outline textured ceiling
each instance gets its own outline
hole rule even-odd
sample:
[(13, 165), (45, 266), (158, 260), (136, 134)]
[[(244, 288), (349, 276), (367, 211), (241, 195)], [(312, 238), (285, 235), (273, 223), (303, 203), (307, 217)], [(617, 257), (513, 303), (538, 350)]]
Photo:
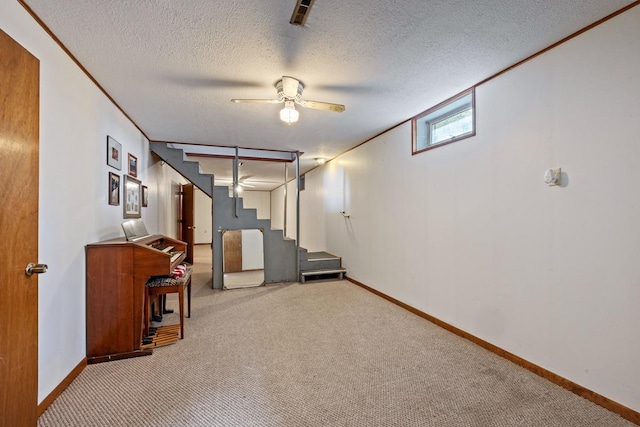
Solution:
[[(302, 151), (302, 172), (314, 166), (314, 157), (333, 157), (415, 115), (619, 9), (633, 2), (629, 0), (316, 0), (304, 28), (288, 24), (296, 0), (203, 0), (24, 0), (38, 16), (151, 140)], [(303, 99), (345, 104), (344, 114), (300, 108), (300, 121), (290, 127), (277, 118), (282, 105), (230, 103), (231, 98), (275, 98), (274, 83), (284, 75), (296, 77), (305, 84)]]

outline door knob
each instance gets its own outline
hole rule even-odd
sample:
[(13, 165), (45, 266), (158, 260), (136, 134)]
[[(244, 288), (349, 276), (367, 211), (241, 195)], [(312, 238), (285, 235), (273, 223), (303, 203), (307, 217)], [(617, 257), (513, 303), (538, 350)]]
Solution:
[(188, 226), (187, 229), (196, 229), (196, 226)]
[(38, 264), (30, 263), (26, 265), (25, 271), (28, 276), (30, 276), (33, 274), (39, 274), (46, 273), (48, 268), (49, 267), (45, 264)]

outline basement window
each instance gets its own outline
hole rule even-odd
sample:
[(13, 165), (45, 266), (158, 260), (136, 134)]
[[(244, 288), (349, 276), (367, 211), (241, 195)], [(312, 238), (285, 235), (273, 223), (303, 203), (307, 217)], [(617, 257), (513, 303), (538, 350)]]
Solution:
[(412, 119), (412, 153), (414, 154), (464, 139), (475, 135), (475, 92), (473, 88), (453, 97), (420, 114)]

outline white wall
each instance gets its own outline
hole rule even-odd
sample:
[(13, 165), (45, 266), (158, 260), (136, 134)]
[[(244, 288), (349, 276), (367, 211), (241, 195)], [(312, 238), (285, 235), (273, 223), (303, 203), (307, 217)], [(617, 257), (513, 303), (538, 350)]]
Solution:
[[(124, 235), (120, 225), (123, 220), (122, 195), (120, 206), (108, 206), (108, 171), (125, 174), (127, 152), (138, 157), (138, 178), (149, 187), (149, 206), (142, 210), (143, 218), (150, 232), (172, 234), (167, 227), (170, 221), (164, 212), (168, 194), (162, 194), (176, 176), (158, 164), (153, 165), (148, 149), (148, 141), (52, 40), (16, 1), (0, 2), (0, 28), (21, 44), (40, 60), (40, 162), (39, 193), (39, 261), (49, 265), (49, 272), (39, 278), (39, 382), (38, 402), (42, 401), (86, 356), (85, 325), (85, 244)], [(106, 144), (108, 134), (122, 144), (123, 170), (118, 171), (106, 165)]]
[[(337, 212), (345, 210), (336, 203), (331, 203), (332, 197), (331, 193), (325, 190), (333, 187), (330, 185), (325, 187), (325, 183), (322, 182), (323, 174), (319, 173), (310, 173), (305, 176), (305, 190), (300, 192), (301, 237), (300, 242), (301, 246), (310, 252), (323, 251), (327, 248), (326, 238), (327, 234), (326, 229), (326, 215), (335, 219), (345, 221), (344, 217)], [(293, 195), (295, 191), (295, 183), (291, 182), (289, 185), (289, 190)], [(293, 218), (293, 226), (296, 226), (295, 210), (290, 214)], [(291, 237), (295, 238), (295, 228), (293, 228)], [(332, 168), (333, 164), (326, 167)], [(330, 202), (325, 206), (326, 201)]]
[(271, 219), (271, 194), (267, 191), (250, 191), (244, 190), (239, 194), (243, 201), (243, 207), (250, 209), (252, 208), (257, 210), (257, 219)]
[[(409, 122), (388, 132), (307, 174), (306, 189), (302, 196), (302, 245), (316, 246), (324, 242), (318, 230), (324, 229), (326, 249), (341, 256), (350, 277), (633, 409), (640, 411), (640, 335), (637, 329), (640, 322), (640, 254), (640, 103), (640, 7), (635, 8), (477, 88), (477, 136), (414, 156), (410, 152), (411, 131)], [(545, 169), (563, 167), (563, 187), (547, 187), (542, 180)], [(345, 209), (352, 217), (344, 219), (340, 212)]]
[[(273, 229), (285, 229), (284, 213), (285, 199), (284, 185), (283, 185), (271, 191), (271, 224)], [(295, 239), (296, 237), (297, 220), (296, 215), (296, 180), (292, 180), (287, 183), (287, 195), (286, 206), (287, 204), (286, 231), (285, 236), (291, 238)], [(303, 208), (301, 204), (301, 213)]]
[[(196, 238), (196, 243), (211, 243), (213, 238), (211, 235), (211, 198), (198, 189), (196, 189), (195, 206)], [(242, 199), (242, 206), (247, 209), (255, 209), (258, 219), (269, 219), (271, 216), (271, 193), (267, 191), (249, 191), (245, 190), (239, 194)], [(233, 192), (229, 191), (229, 197), (233, 197)]]
[[(180, 185), (189, 182), (164, 162), (159, 162), (150, 165), (147, 172), (152, 182), (149, 189), (150, 195), (149, 209), (142, 212), (147, 214), (144, 219), (149, 232), (155, 234), (161, 234), (176, 238), (178, 237), (179, 229), (178, 225), (180, 197)], [(150, 226), (148, 218), (157, 217), (157, 226)]]
[(241, 231), (242, 237), (242, 271), (264, 269), (264, 252), (263, 233), (257, 229), (244, 229)]
[(212, 244), (212, 239), (211, 229), (212, 227), (212, 199), (194, 185), (194, 220), (196, 228), (195, 231), (195, 244)]
[(283, 211), (284, 203), (284, 186), (281, 186), (270, 192), (270, 213), (271, 225), (272, 229), (277, 229), (284, 230), (284, 209)]

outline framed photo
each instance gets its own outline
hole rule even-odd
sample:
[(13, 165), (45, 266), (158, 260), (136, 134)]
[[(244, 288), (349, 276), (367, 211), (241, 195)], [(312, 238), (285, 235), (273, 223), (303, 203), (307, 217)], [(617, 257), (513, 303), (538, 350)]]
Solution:
[(122, 149), (121, 144), (111, 137), (107, 136), (107, 165), (113, 167), (118, 170), (121, 170), (122, 166), (122, 156), (121, 151)]
[(141, 181), (125, 174), (124, 179), (123, 196), (124, 200), (123, 205), (123, 218), (141, 218), (141, 203), (142, 199), (141, 188)]
[(137, 157), (129, 153), (128, 156), (128, 164), (129, 162), (128, 171), (129, 175), (133, 177), (137, 177)]
[(108, 190), (108, 197), (109, 205), (120, 206), (120, 176), (114, 173), (109, 172), (108, 185), (109, 183)]
[(143, 185), (142, 188), (142, 207), (148, 207), (148, 187)]

